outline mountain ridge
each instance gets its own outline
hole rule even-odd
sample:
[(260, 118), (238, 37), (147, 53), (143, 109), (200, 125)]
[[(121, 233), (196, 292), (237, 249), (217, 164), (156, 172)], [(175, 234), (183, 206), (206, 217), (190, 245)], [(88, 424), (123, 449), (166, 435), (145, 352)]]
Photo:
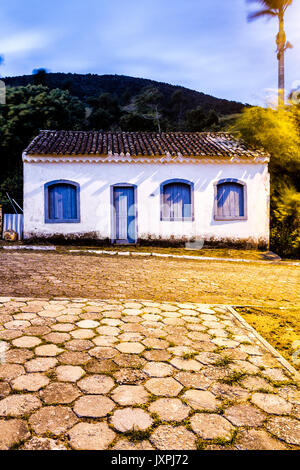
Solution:
[[(213, 110), (220, 115), (228, 115), (241, 112), (247, 105), (240, 102), (223, 99), (179, 85), (175, 85), (163, 82), (159, 82), (151, 79), (132, 77), (124, 75), (118, 75), (106, 74), (102, 75), (94, 74), (58, 73), (47, 73), (44, 77), (44, 84), (51, 89), (58, 88), (69, 90), (70, 94), (84, 100), (93, 96), (98, 96), (102, 93), (108, 93), (115, 94), (124, 106), (131, 97), (141, 93), (144, 88), (151, 87), (156, 88), (161, 92), (164, 97), (165, 105), (170, 101), (174, 92), (179, 91), (182, 93), (186, 101), (186, 109), (192, 109), (201, 106), (204, 111)], [(6, 85), (14, 87), (19, 86), (24, 86), (36, 83), (36, 74), (28, 75), (2, 78)]]

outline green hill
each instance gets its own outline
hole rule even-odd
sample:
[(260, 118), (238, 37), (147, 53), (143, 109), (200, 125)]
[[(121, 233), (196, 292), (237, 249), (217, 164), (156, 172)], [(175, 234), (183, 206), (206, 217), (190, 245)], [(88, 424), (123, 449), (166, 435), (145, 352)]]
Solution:
[[(241, 103), (222, 99), (182, 87), (168, 84), (147, 79), (118, 75), (108, 75), (60, 73), (47, 73), (43, 79), (43, 84), (51, 89), (56, 88), (64, 89), (69, 91), (71, 95), (75, 96), (84, 101), (89, 97), (101, 95), (103, 93), (109, 93), (115, 95), (121, 105), (127, 105), (133, 97), (141, 93), (145, 88), (149, 87), (156, 88), (163, 96), (162, 106), (165, 108), (169, 105), (175, 92), (180, 91), (183, 98), (185, 111), (201, 106), (204, 111), (214, 110), (219, 115), (224, 115), (240, 113), (245, 106)], [(36, 83), (36, 75), (23, 75), (25, 76), (8, 77), (3, 79), (7, 86), (17, 87)]]

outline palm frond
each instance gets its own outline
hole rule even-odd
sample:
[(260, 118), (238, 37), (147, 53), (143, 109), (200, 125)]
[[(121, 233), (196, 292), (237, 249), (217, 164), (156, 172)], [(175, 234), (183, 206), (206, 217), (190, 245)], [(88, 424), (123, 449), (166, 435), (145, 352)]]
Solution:
[(264, 7), (268, 10), (273, 10), (277, 13), (281, 10), (285, 12), (288, 7), (292, 4), (293, 0), (246, 0), (248, 4), (249, 3), (258, 3)]
[(248, 16), (248, 21), (252, 21), (258, 18), (263, 17), (268, 17), (268, 18), (277, 16), (277, 15), (274, 11), (269, 9), (264, 9), (266, 10), (262, 10), (255, 12), (249, 13)]

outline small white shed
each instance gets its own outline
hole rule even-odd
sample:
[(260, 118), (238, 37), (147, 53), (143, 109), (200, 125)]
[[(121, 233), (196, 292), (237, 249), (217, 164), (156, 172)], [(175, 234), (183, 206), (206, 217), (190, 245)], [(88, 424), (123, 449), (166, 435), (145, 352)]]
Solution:
[(269, 242), (269, 208), (270, 182), (268, 169), (269, 155), (262, 150), (254, 149), (227, 133), (121, 133), (78, 131), (48, 131), (41, 132), (23, 153), (24, 171), (24, 238), (100, 240), (113, 243), (161, 242), (168, 243), (203, 240), (209, 243), (245, 244), (253, 246), (267, 247)]

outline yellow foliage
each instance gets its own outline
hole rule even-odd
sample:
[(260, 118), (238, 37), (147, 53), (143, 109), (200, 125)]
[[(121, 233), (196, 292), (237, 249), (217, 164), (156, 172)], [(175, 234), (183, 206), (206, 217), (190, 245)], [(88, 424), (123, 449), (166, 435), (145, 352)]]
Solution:
[(270, 153), (274, 163), (291, 162), (300, 163), (300, 147), (299, 118), (300, 112), (297, 106), (291, 106), (289, 107), (276, 109), (255, 107), (246, 109), (238, 118), (231, 130), (238, 132), (243, 139), (252, 145), (259, 147), (263, 147), (266, 151)]

